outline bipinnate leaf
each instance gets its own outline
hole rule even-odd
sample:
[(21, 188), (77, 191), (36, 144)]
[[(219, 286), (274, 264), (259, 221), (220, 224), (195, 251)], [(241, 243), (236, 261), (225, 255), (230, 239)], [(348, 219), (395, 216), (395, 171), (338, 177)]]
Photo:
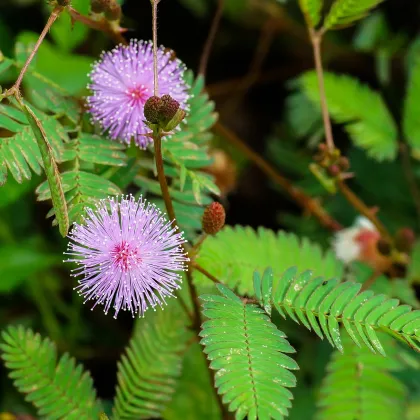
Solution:
[(55, 212), (56, 217), (61, 235), (64, 237), (67, 235), (69, 227), (69, 221), (66, 202), (64, 194), (59, 171), (53, 155), (53, 152), (48, 140), (47, 135), (40, 121), (28, 105), (21, 103), (22, 109), (27, 117), (30, 125), (35, 135), (42, 158), (46, 175), (51, 193), (51, 197)]
[(210, 362), (210, 368), (216, 370), (215, 377), (215, 384), (219, 392), (223, 397), (223, 402), (228, 405), (229, 411), (236, 411), (236, 419), (285, 419), (291, 406), (292, 393), (287, 389), (296, 385), (296, 378), (290, 370), (298, 369), (297, 363), (285, 353), (295, 353), (293, 348), (288, 342), (284, 333), (277, 329), (263, 310), (254, 304), (248, 304), (244, 302), (225, 286), (218, 284), (218, 288), (222, 295), (203, 295), (199, 297), (203, 302), (203, 315), (209, 319), (203, 323), (200, 335), (202, 338), (201, 343)]
[(113, 420), (134, 420), (154, 418), (161, 418), (164, 411), (171, 399), (176, 387), (181, 371), (183, 355), (186, 350), (188, 341), (191, 337), (191, 333), (187, 328), (187, 317), (176, 300), (169, 303), (165, 310), (159, 308), (155, 311), (148, 311), (142, 319), (137, 320), (131, 340), (121, 360), (118, 364), (118, 370), (117, 377), (118, 381), (113, 413)]
[[(0, 104), (0, 128), (7, 135), (0, 137), (0, 185), (6, 182), (8, 171), (18, 183), (31, 179), (32, 171), (39, 175), (42, 173), (43, 161), (37, 142), (37, 140), (25, 114), (23, 111), (11, 104)], [(48, 135), (50, 145), (52, 149), (55, 160), (59, 162), (66, 160), (66, 155), (63, 144), (69, 140), (65, 129), (54, 116), (47, 115), (37, 110), (36, 114)]]
[(384, 0), (335, 0), (328, 14), (325, 19), (323, 27), (325, 30), (336, 29), (350, 25), (366, 16), (370, 11), (372, 9)]
[[(325, 92), (329, 111), (334, 121), (343, 124), (351, 139), (356, 145), (366, 150), (367, 154), (378, 161), (391, 160), (396, 157), (398, 149), (398, 132), (397, 127), (388, 109), (381, 96), (367, 86), (360, 83), (357, 79), (344, 75), (338, 75), (326, 72), (324, 76)], [(317, 78), (315, 71), (309, 71), (299, 77), (298, 83), (304, 94), (316, 105), (320, 108), (320, 96)]]
[(327, 371), (320, 390), (318, 403), (319, 411), (316, 416), (316, 420), (360, 419), (400, 420), (406, 418), (405, 414), (408, 391), (402, 382), (391, 373), (404, 369), (404, 364), (399, 358), (400, 349), (395, 340), (382, 332), (380, 338), (387, 353), (387, 357), (372, 354), (366, 347), (359, 348), (345, 332), (343, 338), (343, 344), (346, 350), (344, 354), (337, 351), (333, 352), (331, 359), (327, 366)]
[(0, 345), (1, 355), (6, 367), (11, 371), (10, 376), (13, 380), (16, 387), (19, 391), (26, 395), (26, 399), (36, 407), (40, 418), (49, 419), (87, 420), (98, 419), (101, 408), (100, 403), (97, 401), (92, 379), (87, 371), (83, 371), (82, 365), (76, 365), (75, 360), (66, 353), (58, 361), (55, 345), (47, 338), (43, 340), (39, 334), (35, 334), (29, 329), (25, 330), (22, 326), (10, 326), (2, 332), (2, 341)]
[(299, 0), (299, 5), (305, 17), (305, 19), (308, 25), (313, 28), (317, 26), (320, 21), (321, 17), (321, 12), (323, 4), (323, 0)]
[[(222, 282), (231, 288), (238, 290), (239, 294), (252, 296), (254, 292), (253, 277), (255, 269), (262, 271), (267, 267), (271, 267), (273, 271), (273, 283), (275, 287), (282, 273), (291, 266), (297, 265), (300, 270), (310, 269), (318, 275), (325, 275), (329, 277), (341, 277), (343, 270), (343, 266), (330, 251), (325, 252), (317, 245), (304, 238), (299, 238), (294, 234), (282, 231), (275, 233), (269, 229), (261, 228), (255, 231), (249, 227), (235, 226), (225, 226), (217, 235), (208, 237), (201, 247), (197, 260), (198, 264), (210, 272)], [(209, 284), (209, 280), (202, 274), (194, 271), (194, 279), (198, 285)]]
[[(377, 352), (385, 356), (385, 349), (378, 338), (377, 331), (384, 331), (403, 342), (416, 351), (420, 353), (420, 310), (414, 310), (408, 305), (401, 305), (398, 299), (393, 299), (383, 294), (376, 295), (370, 290), (361, 291), (362, 284), (349, 281), (340, 282), (338, 278), (328, 279), (321, 277), (314, 277), (311, 271), (306, 271), (299, 273), (295, 266), (284, 272), (280, 279), (275, 282), (276, 286), (272, 294), (271, 303), (282, 317), (289, 318), (315, 332), (322, 340), (325, 336), (332, 346), (337, 348), (341, 352), (345, 351), (341, 337), (340, 329), (342, 325), (357, 346), (366, 347), (373, 353)], [(264, 290), (264, 282), (270, 282), (270, 276), (265, 274), (260, 288)], [(268, 298), (260, 299), (260, 304), (266, 306)]]

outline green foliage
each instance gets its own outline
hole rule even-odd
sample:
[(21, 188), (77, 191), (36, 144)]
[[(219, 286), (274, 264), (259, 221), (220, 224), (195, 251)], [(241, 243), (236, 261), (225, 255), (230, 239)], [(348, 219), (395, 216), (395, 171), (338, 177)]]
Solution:
[(212, 385), (212, 381), (201, 346), (196, 341), (188, 349), (185, 354), (183, 359), (182, 374), (177, 383), (176, 390), (171, 400), (161, 417), (166, 420), (194, 420), (198, 419), (205, 420), (220, 420), (220, 410), (217, 403)]
[[(41, 45), (37, 53), (36, 59), (30, 68), (44, 77), (52, 81), (71, 94), (79, 94), (85, 90), (88, 83), (88, 77), (93, 59), (89, 57), (70, 53), (61, 50), (52, 45), (48, 40), (44, 40)], [(26, 58), (26, 55), (31, 51), (31, 47), (37, 40), (39, 35), (32, 32), (22, 32), (17, 39), (17, 44), (24, 53), (19, 61), (20, 67)], [(24, 80), (24, 85), (31, 89), (31, 80)]]
[[(0, 104), (0, 129), (5, 129), (9, 136), (0, 137), (0, 185), (6, 182), (8, 170), (16, 181), (20, 182), (31, 178), (31, 170), (39, 175), (43, 166), (42, 158), (35, 135), (28, 122), (27, 118), (23, 112), (17, 108), (11, 105)], [(41, 111), (33, 110), (41, 122), (48, 137), (52, 150), (52, 155), (56, 161), (61, 161), (65, 158), (64, 147), (63, 143), (68, 141), (68, 136), (63, 126), (53, 117), (40, 112)]]
[(366, 16), (372, 8), (373, 8), (384, 0), (335, 0), (326, 18), (323, 26), (325, 30), (334, 29), (350, 25)]
[[(170, 191), (174, 204), (174, 208), (179, 225), (189, 239), (194, 237), (196, 231), (201, 229), (201, 219), (203, 212), (202, 207), (212, 202), (209, 194), (219, 194), (219, 188), (214, 184), (212, 176), (202, 171), (211, 164), (212, 160), (209, 155), (209, 147), (213, 136), (209, 130), (217, 120), (217, 115), (214, 111), (214, 102), (209, 100), (208, 94), (204, 92), (204, 79), (200, 76), (194, 80), (192, 72), (188, 72), (185, 77), (187, 82), (191, 87), (190, 91), (189, 108), (186, 119), (180, 126), (181, 130), (162, 142), (162, 149), (166, 176), (170, 178)], [(150, 193), (161, 198), (160, 185), (156, 179), (145, 174), (137, 173), (133, 182), (140, 188), (140, 192), (144, 194)], [(155, 171), (155, 164), (152, 159), (142, 158), (139, 162), (139, 169)], [(164, 209), (163, 201), (159, 199), (155, 201), (160, 208)]]
[[(66, 148), (66, 153), (67, 159), (73, 161), (73, 169), (62, 173), (61, 176), (61, 181), (67, 204), (70, 223), (81, 220), (81, 216), (85, 207), (93, 205), (99, 199), (105, 198), (110, 195), (115, 195), (120, 193), (121, 191), (116, 185), (105, 177), (95, 173), (91, 173), (92, 169), (91, 165), (123, 166), (126, 158), (122, 150), (126, 147), (119, 143), (110, 140), (106, 140), (90, 134), (81, 132), (78, 136), (69, 143)], [(46, 181), (38, 187), (36, 191), (39, 201), (44, 201), (51, 198), (51, 191)], [(55, 207), (48, 214), (49, 217), (55, 215)], [(56, 225), (56, 220), (52, 223)], [(86, 166), (86, 170), (82, 169)]]
[(50, 267), (60, 264), (62, 259), (58, 256), (36, 248), (32, 240), (31, 242), (20, 243), (17, 245), (5, 245), (0, 246), (0, 271), (1, 275), (0, 286), (0, 293), (10, 292), (32, 276)]
[[(385, 356), (385, 351), (377, 335), (376, 330), (383, 330), (407, 344), (420, 353), (419, 337), (420, 319), (420, 311), (414, 310), (408, 305), (400, 305), (398, 299), (391, 299), (383, 294), (375, 295), (372, 290), (361, 291), (362, 284), (349, 281), (341, 282), (336, 279), (325, 279), (321, 277), (313, 277), (309, 270), (298, 274), (298, 270), (294, 267), (287, 270), (282, 276), (274, 289), (271, 302), (283, 318), (289, 317), (297, 323), (301, 323), (307, 328), (314, 331), (322, 340), (326, 336), (331, 345), (341, 351), (345, 350), (342, 343), (339, 327), (341, 323), (355, 343), (359, 346), (363, 345), (367, 347), (373, 352), (378, 352)], [(268, 298), (263, 302), (264, 306), (269, 305)]]
[(217, 115), (214, 111), (215, 106), (213, 101), (209, 101), (208, 94), (204, 92), (204, 80), (201, 75), (194, 80), (192, 72), (188, 72), (185, 77), (186, 81), (191, 87), (189, 94), (190, 98), (188, 104), (190, 108), (185, 121), (180, 126), (180, 131), (176, 132), (171, 138), (163, 142), (162, 146), (164, 158), (166, 162), (171, 164), (176, 168), (179, 181), (176, 185), (183, 192), (186, 180), (190, 179), (192, 183), (192, 190), (198, 204), (201, 204), (201, 191), (207, 191), (215, 194), (219, 194), (218, 188), (212, 181), (211, 176), (198, 171), (210, 165), (212, 160), (209, 156), (208, 151), (212, 135), (209, 131), (217, 119)]
[(174, 394), (178, 378), (180, 377), (183, 357), (191, 335), (186, 326), (186, 317), (177, 301), (171, 301), (166, 310), (148, 311), (143, 319), (137, 320), (132, 338), (124, 356), (118, 364), (118, 382), (115, 400), (114, 413), (115, 419), (136, 420), (146, 418), (159, 418)]
[(406, 97), (403, 116), (403, 125), (405, 138), (411, 147), (413, 156), (417, 159), (420, 159), (420, 124), (419, 119), (420, 107), (418, 99), (420, 94), (420, 59), (417, 59), (414, 64), (409, 73), (409, 81), (407, 89)]
[[(281, 232), (276, 234), (270, 230), (261, 228), (256, 232), (248, 227), (244, 228), (239, 226), (233, 228), (227, 226), (214, 237), (208, 237), (201, 248), (196, 262), (210, 272), (223, 283), (232, 288), (236, 288), (240, 294), (253, 295), (252, 277), (255, 270), (263, 270), (268, 266), (272, 267), (275, 277), (279, 278), (286, 269), (292, 265), (298, 266), (300, 270), (311, 269), (315, 274), (341, 278), (344, 269), (331, 252), (323, 253), (320, 247), (305, 239), (300, 239), (291, 233)], [(210, 282), (200, 273), (194, 270), (194, 279), (200, 284)]]
[[(337, 122), (345, 124), (345, 128), (353, 142), (358, 146), (364, 148), (369, 156), (379, 161), (395, 159), (398, 148), (398, 134), (396, 125), (389, 111), (380, 95), (350, 76), (338, 75), (326, 72), (324, 76), (325, 80), (325, 91), (329, 110), (333, 119)], [(305, 95), (318, 106), (320, 106), (320, 97), (316, 73), (311, 71), (304, 74), (298, 79), (298, 85)]]
[(321, 18), (321, 12), (323, 5), (323, 0), (299, 0), (299, 5), (304, 15), (308, 25), (313, 28), (317, 26)]
[(338, 419), (347, 420), (366, 420), (374, 418), (379, 418), (385, 420), (399, 420), (405, 418), (405, 403), (407, 396), (407, 390), (404, 385), (393, 376), (391, 372), (402, 369), (403, 365), (398, 358), (398, 349), (391, 337), (384, 334), (381, 338), (387, 350), (387, 358), (378, 355), (374, 355), (367, 349), (357, 347), (345, 333), (342, 338), (346, 349), (345, 355), (335, 351), (327, 368), (327, 374), (321, 389), (320, 399), (318, 403), (320, 410), (317, 416), (317, 420), (334, 420)]
[(25, 104), (22, 104), (22, 108), (28, 120), (37, 141), (38, 147), (41, 154), (44, 168), (51, 195), (52, 202), (55, 210), (56, 219), (58, 224), (60, 233), (64, 237), (67, 235), (69, 227), (69, 222), (66, 203), (65, 199), (59, 171), (53, 155), (53, 151), (44, 128), (40, 120), (36, 116), (30, 107)]
[(290, 371), (298, 368), (296, 362), (284, 353), (291, 353), (295, 351), (290, 345), (283, 334), (276, 327), (259, 307), (253, 304), (246, 304), (223, 285), (217, 285), (223, 296), (217, 295), (203, 295), (199, 298), (204, 301), (203, 313), (209, 320), (204, 323), (200, 334), (205, 352), (211, 362), (210, 367), (216, 370), (215, 383), (219, 393), (223, 395), (223, 402), (229, 405), (229, 411), (236, 411), (236, 418), (261, 419), (282, 419), (287, 416), (291, 404), (292, 394), (287, 388), (296, 386), (296, 378)]
[(11, 370), (10, 377), (14, 380), (14, 384), (22, 393), (27, 394), (27, 400), (33, 403), (38, 410), (38, 415), (46, 419), (57, 419), (61, 418), (90, 420), (99, 418), (100, 405), (97, 401), (91, 377), (67, 354), (63, 355), (58, 362), (55, 345), (48, 339), (42, 340), (39, 334), (34, 334), (30, 329), (26, 330), (22, 327), (11, 327), (2, 332), (3, 343), (0, 344), (3, 359), (7, 368)]

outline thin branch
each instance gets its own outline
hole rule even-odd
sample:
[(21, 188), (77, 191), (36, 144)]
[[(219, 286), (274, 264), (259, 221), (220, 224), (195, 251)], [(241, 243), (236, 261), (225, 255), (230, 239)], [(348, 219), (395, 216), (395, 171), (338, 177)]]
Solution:
[(168, 215), (170, 220), (176, 222), (176, 218), (171, 197), (169, 191), (168, 186), (164, 172), (163, 160), (162, 153), (161, 145), (162, 139), (160, 133), (156, 132), (153, 136), (154, 140), (155, 157), (158, 180), (160, 184), (162, 195)]
[(402, 165), (403, 169), (408, 185), (410, 189), (416, 210), (419, 227), (420, 225), (420, 193), (414, 174), (408, 147), (405, 143), (400, 143), (400, 152), (402, 160)]
[(153, 65), (154, 71), (154, 96), (158, 96), (158, 68), (157, 59), (158, 61), (157, 52), (157, 8), (159, 0), (152, 0), (152, 14), (153, 36), (153, 53), (154, 67)]
[(343, 195), (352, 206), (361, 214), (370, 220), (375, 226), (380, 233), (383, 239), (388, 240), (391, 245), (393, 242), (392, 237), (373, 211), (346, 185), (344, 181), (338, 180), (337, 184), (340, 190)]
[(105, 33), (109, 36), (118, 44), (128, 44), (122, 34), (128, 30), (112, 24), (104, 18), (100, 20), (95, 20), (87, 16), (81, 14), (76, 10), (70, 6), (68, 7), (68, 11), (73, 21), (78, 21), (91, 28)]
[(224, 6), (224, 0), (218, 0), (217, 8), (211, 24), (210, 30), (204, 46), (200, 60), (198, 74), (203, 76), (204, 79), (205, 77), (209, 59), (216, 35), (219, 27), (223, 12)]
[(200, 272), (213, 282), (217, 284), (218, 284), (222, 283), (214, 276), (202, 267), (196, 263), (194, 261), (192, 264), (192, 268)]
[(252, 161), (267, 175), (276, 183), (280, 186), (303, 208), (315, 216), (320, 222), (324, 226), (333, 231), (339, 230), (342, 228), (341, 224), (332, 218), (322, 207), (317, 200), (306, 195), (302, 190), (295, 186), (275, 169), (258, 154), (255, 152), (247, 145), (232, 131), (219, 122), (217, 122), (213, 128), (216, 132), (225, 138), (240, 150)]
[(378, 278), (382, 273), (379, 271), (374, 271), (370, 276), (363, 284), (361, 288), (361, 292), (369, 289), (372, 287)]
[(328, 108), (325, 91), (324, 78), (322, 65), (321, 50), (322, 34), (310, 29), (310, 37), (313, 47), (315, 66), (317, 75), (320, 94), (321, 106), (323, 120), (324, 124), (326, 143), (331, 152), (335, 148), (332, 131), (331, 121), (329, 115)]
[(25, 63), (16, 81), (13, 86), (9, 90), (5, 92), (5, 96), (13, 95), (18, 96), (20, 95), (20, 86), (24, 76), (29, 66), (36, 54), (45, 37), (53, 24), (64, 9), (64, 6), (58, 6), (53, 9), (50, 15), (47, 22), (36, 43)]

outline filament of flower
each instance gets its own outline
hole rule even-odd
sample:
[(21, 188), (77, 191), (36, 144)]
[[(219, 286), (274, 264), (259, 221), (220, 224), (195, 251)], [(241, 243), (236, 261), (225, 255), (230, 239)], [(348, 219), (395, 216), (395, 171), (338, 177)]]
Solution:
[(137, 247), (133, 246), (126, 241), (122, 241), (122, 242), (114, 246), (111, 252), (112, 259), (113, 265), (121, 270), (121, 271), (126, 272), (128, 271), (142, 262), (142, 258), (141, 258)]

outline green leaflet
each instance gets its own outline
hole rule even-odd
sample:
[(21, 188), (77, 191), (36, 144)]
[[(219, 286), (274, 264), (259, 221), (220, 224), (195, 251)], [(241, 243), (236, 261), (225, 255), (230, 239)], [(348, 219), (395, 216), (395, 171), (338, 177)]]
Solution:
[(316, 416), (316, 420), (334, 420), (338, 419), (347, 420), (366, 420), (374, 418), (379, 418), (385, 420), (399, 420), (405, 418), (405, 401), (407, 397), (407, 388), (390, 372), (403, 369), (404, 365), (398, 358), (398, 347), (393, 339), (385, 334), (381, 334), (381, 339), (387, 351), (387, 358), (377, 355), (373, 355), (366, 347), (360, 348), (344, 333), (343, 340), (346, 350), (345, 354), (334, 352), (327, 367), (327, 374), (323, 382), (318, 403), (319, 411)]
[[(306, 239), (300, 239), (293, 234), (284, 232), (275, 233), (270, 230), (261, 228), (256, 231), (248, 227), (232, 227), (227, 226), (214, 237), (208, 237), (201, 248), (196, 262), (210, 272), (223, 283), (232, 288), (236, 288), (240, 294), (252, 295), (254, 291), (253, 284), (253, 274), (255, 270), (263, 270), (267, 267), (272, 267), (274, 276), (274, 287), (276, 287), (278, 279), (285, 270), (291, 266), (296, 265), (301, 270), (311, 269), (316, 275), (324, 275), (328, 278), (335, 277), (341, 277), (343, 272), (343, 266), (335, 257), (332, 252), (323, 252), (321, 248)], [(202, 274), (194, 270), (194, 280), (199, 284), (209, 284), (209, 280)]]
[(208, 152), (209, 147), (212, 136), (209, 131), (216, 121), (218, 117), (215, 111), (215, 106), (214, 102), (209, 100), (208, 94), (204, 92), (204, 81), (201, 75), (194, 80), (193, 74), (190, 70), (185, 77), (186, 81), (190, 87), (190, 98), (188, 104), (190, 108), (187, 114), (185, 121), (180, 124), (180, 131), (178, 131), (167, 140), (162, 142), (162, 150), (165, 163), (173, 165), (177, 173), (177, 179), (180, 179), (178, 186), (180, 190), (184, 189), (185, 179), (190, 179), (194, 189), (196, 202), (201, 205), (203, 193), (209, 192), (218, 195), (219, 191), (217, 187), (214, 183), (211, 176), (199, 171), (210, 165), (212, 161)]
[(216, 370), (215, 383), (219, 393), (223, 395), (223, 401), (229, 405), (229, 411), (236, 411), (236, 418), (261, 419), (282, 419), (286, 417), (291, 406), (292, 394), (287, 388), (296, 386), (296, 377), (289, 371), (298, 369), (296, 362), (284, 353), (296, 352), (286, 339), (285, 334), (278, 330), (262, 310), (256, 305), (243, 303), (241, 299), (223, 285), (217, 285), (222, 295), (203, 295), (199, 298), (204, 301), (203, 308), (203, 315), (210, 319), (202, 325), (201, 342), (204, 346), (204, 351), (211, 362), (210, 367)]
[(361, 19), (367, 15), (369, 11), (384, 0), (335, 0), (328, 14), (325, 19), (323, 27), (325, 30), (334, 29), (350, 25), (356, 21)]
[(313, 28), (317, 26), (320, 21), (321, 17), (321, 12), (323, 4), (323, 0), (299, 0), (299, 5), (305, 17), (306, 21), (309, 26)]
[[(385, 351), (377, 335), (377, 331), (381, 330), (406, 343), (413, 349), (420, 353), (420, 310), (414, 310), (408, 305), (400, 305), (398, 299), (392, 299), (382, 294), (375, 295), (372, 290), (361, 291), (361, 283), (355, 283), (351, 281), (340, 282), (336, 279), (326, 279), (322, 277), (314, 277), (310, 271), (306, 271), (299, 274), (295, 266), (284, 272), (277, 282), (271, 298), (271, 303), (284, 318), (288, 317), (312, 330), (322, 339), (326, 337), (332, 346), (337, 348), (341, 352), (345, 351), (341, 337), (340, 328), (341, 324), (356, 344), (370, 349), (373, 353), (378, 352), (385, 356)], [(267, 297), (259, 303), (267, 306)], [(263, 281), (269, 281), (269, 276), (263, 275)]]
[(128, 420), (160, 417), (171, 399), (181, 372), (182, 360), (187, 347), (187, 341), (191, 338), (191, 334), (187, 327), (186, 315), (176, 300), (172, 300), (165, 309), (159, 308), (155, 311), (148, 311), (142, 319), (137, 320), (132, 338), (124, 356), (118, 364), (118, 382), (114, 404), (113, 419)]
[(30, 125), (35, 135), (42, 158), (47, 179), (49, 186), (52, 201), (60, 233), (64, 237), (67, 235), (69, 227), (69, 219), (67, 211), (67, 205), (65, 200), (59, 171), (53, 155), (53, 151), (50, 145), (45, 131), (40, 120), (36, 116), (29, 106), (22, 103), (22, 108), (28, 119)]
[[(14, 106), (8, 105), (0, 104), (0, 127), (11, 132), (11, 136), (0, 138), (0, 185), (6, 182), (8, 172), (10, 172), (14, 179), (20, 183), (24, 180), (30, 180), (33, 171), (37, 174), (41, 174), (43, 165), (43, 159), (39, 148), (37, 139), (24, 112)], [(41, 123), (45, 132), (48, 137), (54, 159), (59, 162), (66, 159), (63, 143), (68, 141), (68, 137), (63, 126), (55, 119), (36, 110), (36, 117)]]
[(412, 154), (416, 159), (420, 159), (420, 126), (419, 117), (420, 107), (418, 99), (420, 94), (420, 59), (417, 58), (409, 73), (409, 79), (404, 106), (403, 119), (403, 128), (405, 137), (412, 149)]
[(26, 399), (34, 404), (38, 411), (38, 415), (43, 418), (52, 419), (64, 418), (70, 420), (76, 420), (80, 419), (87, 420), (98, 419), (101, 407), (97, 400), (90, 375), (86, 372), (66, 353), (57, 362), (56, 346), (48, 339), (42, 340), (39, 334), (34, 334), (30, 329), (26, 330), (21, 326), (17, 327), (11, 326), (2, 332), (3, 341), (0, 346), (2, 352), (1, 356), (7, 368), (11, 370), (10, 376), (14, 379), (14, 383), (20, 392), (27, 394)]
[[(324, 72), (325, 92), (329, 110), (333, 119), (338, 123), (345, 124), (345, 128), (353, 142), (358, 146), (366, 150), (367, 154), (378, 161), (395, 159), (398, 147), (398, 134), (396, 125), (381, 96), (367, 86), (360, 84), (358, 80), (348, 76), (335, 74)], [(309, 71), (298, 78), (298, 85), (304, 94), (320, 108), (320, 98), (317, 78), (315, 72)]]
[[(66, 160), (74, 160), (76, 164), (74, 169), (61, 173), (61, 181), (63, 188), (65, 200), (67, 204), (70, 223), (82, 221), (80, 220), (85, 208), (93, 205), (97, 200), (121, 193), (120, 188), (105, 177), (88, 171), (92, 168), (81, 169), (83, 163), (94, 165), (102, 165), (118, 167), (126, 165), (126, 156), (124, 152), (125, 146), (121, 144), (90, 134), (81, 132), (78, 137), (70, 141), (66, 146)], [(38, 201), (44, 201), (50, 199), (51, 195), (46, 183), (44, 181), (36, 190)], [(54, 207), (46, 216), (50, 217), (56, 214)], [(53, 224), (58, 223), (55, 217)]]

